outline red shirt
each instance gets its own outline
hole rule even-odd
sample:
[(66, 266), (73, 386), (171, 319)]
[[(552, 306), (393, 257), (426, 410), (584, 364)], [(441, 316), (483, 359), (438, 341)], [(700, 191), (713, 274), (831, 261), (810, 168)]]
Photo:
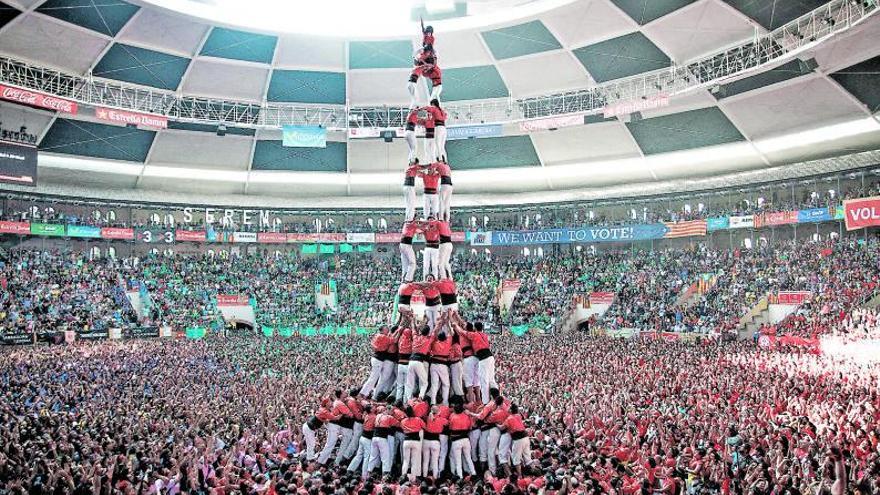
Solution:
[(435, 299), (439, 299), (441, 293), (436, 283), (432, 283), (426, 285), (422, 287), (422, 292), (426, 299), (427, 300)]
[(426, 243), (432, 244), (438, 244), (440, 240), (441, 231), (440, 230), (439, 221), (435, 220), (428, 221), (428, 226), (423, 230)]
[(468, 331), (464, 331), (458, 333), (460, 345), (461, 345), (463, 357), (469, 357), (474, 355), (470, 337)]
[(422, 400), (418, 399), (410, 399), (408, 403), (413, 409), (414, 413), (416, 417), (423, 418), (427, 417), (430, 408), (426, 402)]
[(425, 422), (421, 418), (417, 417), (408, 417), (400, 422), (402, 431), (406, 434), (416, 434), (424, 430), (425, 426)]
[(325, 423), (331, 421), (335, 421), (333, 420), (339, 419), (340, 415), (335, 414), (325, 407), (320, 407), (315, 415), (319, 420)]
[(398, 353), (407, 355), (411, 354), (413, 341), (412, 330), (409, 328), (405, 328), (401, 333), (398, 342)]
[(420, 224), (416, 222), (405, 222), (402, 229), (402, 237), (408, 238), (412, 238), (420, 229)]
[(375, 422), (375, 428), (395, 428), (399, 425), (399, 421), (392, 415), (387, 413), (384, 413), (377, 416)]
[(443, 341), (438, 340), (440, 339), (435, 339), (431, 346), (431, 356), (441, 361), (448, 361), (451, 350), (451, 338), (447, 338)]
[(525, 427), (524, 422), (519, 414), (511, 414), (505, 421), (503, 424), (505, 431), (512, 434), (519, 432), (525, 432)]
[(415, 178), (421, 172), (423, 167), (420, 165), (411, 165), (407, 167), (405, 174), (406, 177), (411, 177)]
[(360, 402), (356, 398), (350, 397), (346, 400), (346, 404), (351, 412), (353, 417), (358, 421), (362, 420), (362, 414), (363, 408)]
[(418, 116), (419, 108), (415, 108), (408, 114), (407, 121), (408, 124), (417, 124), (419, 120)]
[(467, 332), (471, 342), (474, 352), (480, 352), (478, 351), (489, 349), (490, 346), (488, 338), (486, 334), (482, 332), (473, 331), (471, 332)]
[(447, 117), (447, 113), (440, 108), (439, 108), (432, 105), (425, 108), (428, 114), (429, 120), (434, 122), (435, 124), (444, 125)]
[(452, 413), (449, 418), (449, 427), (450, 431), (464, 432), (469, 431), (472, 427), (473, 423), (472, 418), (465, 413)]
[(419, 173), (422, 178), (425, 190), (429, 190), (431, 189), (435, 190), (438, 188), (441, 176), (435, 167), (431, 167), (428, 171)]
[(427, 422), (425, 427), (425, 431), (429, 433), (438, 434), (443, 433), (444, 429), (449, 423), (448, 419), (438, 414), (438, 415), (430, 417)]
[(436, 221), (439, 234), (440, 236), (445, 237), (452, 238), (452, 232), (448, 222), (440, 220)]
[(336, 399), (333, 403), (332, 413), (335, 415), (353, 417), (352, 412), (347, 405), (341, 399)]
[(412, 296), (415, 291), (419, 290), (419, 286), (413, 283), (406, 284), (402, 284), (399, 290), (399, 296)]
[(373, 413), (369, 413), (364, 416), (363, 429), (366, 432), (374, 431), (377, 415)]
[(500, 406), (502, 407), (497, 407), (485, 418), (485, 422), (497, 425), (502, 425), (510, 415), (509, 411), (508, 411), (506, 406)]
[(456, 286), (455, 282), (451, 279), (445, 278), (446, 279), (441, 279), (434, 284), (437, 288), (441, 294), (447, 294), (447, 295), (456, 293)]
[(387, 352), (388, 348), (391, 344), (391, 338), (387, 334), (383, 334), (379, 333), (381, 334), (377, 334), (372, 338), (371, 343), (374, 353), (382, 353)]
[(417, 354), (428, 355), (431, 349), (431, 345), (433, 340), (433, 335), (424, 336), (419, 334), (413, 336), (412, 353)]

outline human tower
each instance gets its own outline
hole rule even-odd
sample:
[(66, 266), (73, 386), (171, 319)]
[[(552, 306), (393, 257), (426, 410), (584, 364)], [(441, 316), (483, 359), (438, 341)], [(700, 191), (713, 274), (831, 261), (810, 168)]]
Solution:
[[(420, 47), (414, 53), (414, 68), (407, 84), (411, 105), (405, 126), (409, 157), (404, 176), (405, 219), (399, 246), (402, 265), (401, 283), (396, 298), (398, 317), (394, 325), (382, 327), (372, 340), (371, 373), (362, 386), (346, 393), (339, 389), (323, 399), (320, 409), (302, 426), (306, 461), (326, 465), (332, 462), (365, 479), (381, 468), (382, 475), (400, 474), (411, 478), (451, 476), (459, 478), (488, 470), (497, 475), (530, 460), (529, 439), (517, 406), (502, 396), (495, 378), (495, 360), (481, 321), (467, 322), (458, 312), (456, 288), (451, 267), (452, 243), (451, 220), (452, 177), (446, 154), (446, 113), (439, 104), (442, 82), (432, 26), (423, 27)], [(412, 240), (420, 233), (424, 238), (421, 280), (415, 281), (416, 255)], [(416, 178), (423, 183), (423, 210), (421, 218), (416, 218)], [(418, 85), (430, 82), (429, 104), (418, 106)], [(326, 424), (326, 440), (320, 452), (316, 452), (316, 432)], [(424, 128), (424, 141), (420, 154), (417, 133)], [(415, 312), (416, 302), (424, 299), (424, 311)]]

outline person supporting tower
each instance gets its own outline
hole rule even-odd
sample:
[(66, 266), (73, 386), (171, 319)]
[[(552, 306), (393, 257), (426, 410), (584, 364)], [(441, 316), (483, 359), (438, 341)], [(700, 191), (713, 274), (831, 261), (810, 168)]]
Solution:
[(432, 164), (438, 169), (440, 176), (439, 205), (440, 211), (439, 218), (447, 222), (451, 222), (451, 200), (453, 192), (453, 186), (451, 174), (451, 168), (446, 161), (445, 157), (441, 157), (439, 162)]
[(426, 244), (423, 250), (423, 271), (422, 276), (424, 280), (428, 280), (430, 275), (431, 280), (435, 280), (439, 277), (440, 271), (439, 257), (441, 234), (439, 223), (433, 216), (428, 218), (427, 224), (423, 229)]
[(439, 197), (437, 193), (440, 180), (440, 173), (439, 168), (433, 165), (425, 168), (420, 174), (423, 181), (423, 194), (424, 196), (423, 217), (427, 218), (439, 216)]
[(418, 152), (416, 134), (416, 125), (422, 125), (423, 123), (419, 118), (419, 113), (421, 109), (413, 106), (407, 116), (405, 128), (405, 138), (408, 148), (408, 160), (411, 165), (416, 160), (417, 152)]
[(419, 232), (423, 222), (413, 221), (406, 221), (404, 224), (399, 245), (401, 255), (402, 275), (404, 283), (413, 282), (416, 265), (416, 259), (414, 250), (412, 244), (414, 235)]
[(435, 157), (429, 157), (433, 160), (446, 161), (446, 146), (447, 133), (446, 124), (447, 114), (440, 106), (439, 100), (435, 98), (430, 101), (430, 105), (424, 108), (427, 113), (426, 126), (430, 125), (434, 130)]
[(451, 262), (451, 258), (453, 250), (452, 233), (448, 221), (440, 220), (436, 221), (439, 235), (439, 278), (444, 279), (452, 279)]
[(425, 167), (420, 165), (418, 158), (416, 158), (411, 160), (410, 164), (407, 168), (405, 174), (405, 178), (403, 183), (403, 187), (405, 203), (405, 221), (409, 221), (414, 220), (415, 216), (416, 191), (415, 188), (415, 179)]

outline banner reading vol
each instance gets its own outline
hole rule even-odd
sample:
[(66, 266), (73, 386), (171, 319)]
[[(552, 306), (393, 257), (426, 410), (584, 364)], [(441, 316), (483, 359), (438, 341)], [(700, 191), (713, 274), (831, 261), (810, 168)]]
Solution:
[(880, 225), (880, 195), (875, 197), (863, 198), (845, 201), (843, 206), (844, 214), (847, 230), (852, 230)]

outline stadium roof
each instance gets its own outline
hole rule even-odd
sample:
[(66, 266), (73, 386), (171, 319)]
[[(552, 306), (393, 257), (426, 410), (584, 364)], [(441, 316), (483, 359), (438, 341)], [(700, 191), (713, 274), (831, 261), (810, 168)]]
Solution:
[[(512, 118), (501, 137), (450, 141), (447, 152), (456, 171), (456, 188), (464, 205), (472, 195), (524, 192), (552, 199), (562, 190), (663, 182), (747, 171), (880, 148), (880, 16), (873, 16), (854, 28), (809, 47), (787, 60), (717, 86), (701, 87), (672, 97), (668, 107), (646, 110), (633, 117), (584, 116), (583, 125), (525, 133)], [(355, 38), (274, 32), (254, 24), (210, 21), (167, 10), (168, 2), (108, 0), (1, 0), (0, 5), (0, 56), (86, 78), (154, 91), (267, 105), (286, 104), (350, 107), (407, 104), (406, 84), (414, 38), (370, 33)], [(822, 0), (751, 1), (747, 0), (636, 0), (510, 1), (458, 3), (446, 20), (428, 20), (437, 27), (437, 45), (444, 73), (443, 101), (456, 104), (519, 100), (611, 83), (659, 70), (672, 69), (781, 27), (827, 4)], [(359, 198), (396, 206), (406, 147), (402, 140), (349, 140), (344, 132), (329, 132), (327, 149), (282, 148), (280, 128), (230, 126), (225, 137), (216, 136), (216, 125), (172, 119), (167, 130), (138, 129), (101, 123), (86, 109), (74, 118), (0, 102), (3, 128), (25, 127), (39, 136), (41, 189), (73, 186), (152, 190), (199, 194), (243, 194), (311, 201), (314, 197)], [(401, 30), (410, 29), (421, 7), (413, 5)]]

